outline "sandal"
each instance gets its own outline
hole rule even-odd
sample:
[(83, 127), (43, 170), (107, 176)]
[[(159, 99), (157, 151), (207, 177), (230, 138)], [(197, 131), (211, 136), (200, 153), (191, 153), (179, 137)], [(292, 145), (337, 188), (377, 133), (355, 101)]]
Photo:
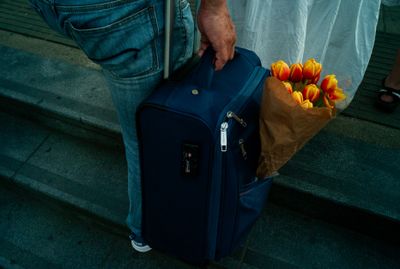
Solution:
[(376, 101), (376, 105), (381, 109), (387, 112), (393, 112), (396, 108), (398, 105), (400, 101), (400, 90), (398, 90), (385, 86), (385, 77), (382, 81), (382, 88), (378, 91), (378, 95)]

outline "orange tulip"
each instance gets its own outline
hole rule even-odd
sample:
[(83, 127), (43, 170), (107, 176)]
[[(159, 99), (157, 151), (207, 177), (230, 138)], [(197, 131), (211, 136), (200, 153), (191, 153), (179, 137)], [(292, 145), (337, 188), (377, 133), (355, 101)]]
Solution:
[(304, 100), (304, 101), (300, 103), (300, 106), (304, 108), (305, 109), (313, 108), (313, 103), (309, 100), (308, 99)]
[(280, 60), (271, 64), (271, 72), (272, 76), (277, 77), (279, 80), (284, 81), (288, 80), (290, 73), (290, 69), (289, 67), (284, 61)]
[(314, 78), (314, 79), (310, 81), (310, 84), (317, 84), (320, 78), (320, 73), (319, 75)]
[(314, 79), (320, 75), (322, 69), (322, 65), (315, 60), (316, 59), (311, 58), (304, 63), (303, 70), (303, 79), (311, 80), (314, 81)]
[(292, 94), (293, 90), (292, 85), (290, 82), (283, 81), (283, 83), (285, 86), (289, 94)]
[(328, 75), (322, 80), (321, 84), (321, 88), (324, 92), (329, 93), (333, 92), (337, 87), (338, 83), (338, 82), (335, 75), (331, 74), (332, 75)]
[(323, 101), (326, 107), (330, 108), (331, 109), (335, 108), (334, 107), (334, 103), (325, 95), (324, 94)]
[(290, 73), (289, 80), (293, 82), (298, 82), (302, 80), (303, 76), (303, 67), (301, 63), (295, 63), (297, 64), (292, 64), (290, 67)]
[(312, 102), (314, 102), (318, 100), (320, 96), (320, 90), (317, 85), (313, 84), (308, 84), (310, 85), (306, 85), (303, 90), (302, 93), (305, 99), (309, 99)]
[(345, 93), (344, 92), (341, 88), (336, 88), (331, 92), (327, 93), (328, 96), (330, 100), (337, 102), (345, 99), (346, 97)]
[(303, 101), (303, 97), (302, 93), (298, 91), (294, 91), (291, 95), (294, 100), (299, 104), (301, 104)]

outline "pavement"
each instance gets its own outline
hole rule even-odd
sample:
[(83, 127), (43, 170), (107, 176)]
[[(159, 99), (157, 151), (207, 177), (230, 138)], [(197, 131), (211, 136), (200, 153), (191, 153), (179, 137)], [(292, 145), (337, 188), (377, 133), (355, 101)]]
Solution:
[[(0, 29), (0, 67), (0, 83), (0, 268), (198, 268), (154, 250), (146, 254), (135, 253), (130, 247), (127, 239), (128, 231), (124, 223), (127, 206), (126, 165), (118, 120), (99, 68), (88, 60), (77, 48)], [(281, 175), (275, 179), (268, 202), (259, 220), (248, 237), (246, 244), (231, 256), (201, 268), (400, 268), (400, 170), (396, 162), (400, 157), (400, 129), (395, 126), (363, 119), (356, 114), (343, 113), (334, 120), (315, 137), (280, 171)], [(400, 36), (400, 9), (384, 7), (382, 11), (378, 31), (387, 35)]]

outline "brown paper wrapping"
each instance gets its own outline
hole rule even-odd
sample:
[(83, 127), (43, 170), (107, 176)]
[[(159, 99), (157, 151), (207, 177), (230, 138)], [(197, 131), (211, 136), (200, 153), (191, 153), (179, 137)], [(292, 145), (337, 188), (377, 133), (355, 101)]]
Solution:
[(305, 143), (320, 131), (336, 114), (335, 109), (331, 109), (326, 107), (316, 107), (309, 109), (304, 109), (296, 103), (290, 95), (281, 81), (274, 77), (268, 77), (265, 82), (261, 105), (260, 116), (260, 129), (261, 151), (257, 173), (257, 177), (262, 178), (275, 174), (293, 155), (303, 147)]

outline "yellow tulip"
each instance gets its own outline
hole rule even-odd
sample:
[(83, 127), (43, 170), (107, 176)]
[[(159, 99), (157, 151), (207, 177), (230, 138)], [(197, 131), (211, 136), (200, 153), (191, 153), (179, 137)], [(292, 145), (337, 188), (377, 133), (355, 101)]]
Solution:
[(313, 108), (313, 103), (309, 100), (308, 99), (304, 100), (304, 101), (300, 103), (300, 106), (305, 109)]
[(280, 60), (271, 64), (271, 75), (278, 78), (279, 80), (284, 81), (288, 80), (290, 73), (290, 69), (289, 67), (284, 61)]
[(320, 90), (317, 85), (313, 84), (308, 84), (310, 85), (306, 85), (303, 90), (302, 93), (305, 99), (309, 99), (312, 102), (314, 102), (318, 100), (320, 96)]
[(338, 82), (335, 75), (334, 74), (330, 74), (330, 75), (325, 76), (321, 83), (321, 89), (326, 93), (330, 93), (334, 91), (337, 88)]
[(299, 104), (301, 104), (303, 101), (303, 97), (302, 93), (298, 91), (294, 91), (291, 95), (294, 100)]
[(304, 63), (303, 68), (303, 79), (305, 79), (310, 80), (314, 82), (315, 78), (320, 76), (320, 74), (322, 70), (322, 65), (315, 60), (316, 59), (311, 58)]
[(289, 80), (293, 82), (298, 82), (302, 80), (303, 76), (303, 67), (301, 63), (295, 63), (290, 66), (290, 73)]
[(289, 94), (292, 94), (293, 90), (292, 85), (290, 82), (283, 81), (283, 83), (285, 86)]
[(332, 92), (328, 93), (328, 95), (329, 99), (335, 102), (341, 101), (345, 99), (346, 97), (345, 93), (344, 92), (341, 88), (335, 88)]

